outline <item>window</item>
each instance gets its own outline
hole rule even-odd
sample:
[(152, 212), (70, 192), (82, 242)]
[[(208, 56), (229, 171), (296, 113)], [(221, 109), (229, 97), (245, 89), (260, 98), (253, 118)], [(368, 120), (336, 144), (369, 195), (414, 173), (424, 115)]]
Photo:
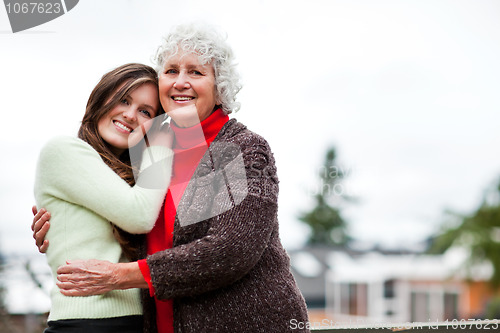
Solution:
[(368, 288), (367, 284), (349, 283), (340, 283), (341, 305), (340, 309), (342, 314), (365, 316), (367, 315)]
[(393, 279), (389, 279), (391, 280), (386, 280), (384, 283), (384, 298), (394, 298), (395, 296), (395, 280)]
[(417, 292), (413, 291), (411, 294), (411, 322), (425, 322), (430, 319), (429, 306), (429, 299), (430, 301), (429, 293), (425, 292)]
[(357, 313), (358, 302), (357, 297), (357, 285), (353, 283), (350, 283), (349, 286), (349, 314), (352, 315), (356, 315)]
[(347, 283), (341, 283), (340, 285), (341, 307), (341, 311), (339, 311), (343, 314), (349, 314), (350, 305), (349, 288), (349, 284)]
[(444, 295), (444, 320), (449, 320), (458, 319), (458, 295), (457, 293), (445, 292)]
[(368, 314), (368, 285), (366, 284), (358, 284), (358, 300), (357, 315), (362, 316), (367, 316)]

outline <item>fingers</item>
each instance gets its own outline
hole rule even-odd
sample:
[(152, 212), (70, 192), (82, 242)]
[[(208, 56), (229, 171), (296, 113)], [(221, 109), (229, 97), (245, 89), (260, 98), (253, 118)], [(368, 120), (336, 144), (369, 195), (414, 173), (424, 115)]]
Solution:
[(85, 261), (83, 260), (70, 260), (72, 261), (67, 260), (65, 265), (62, 265), (58, 267), (57, 271), (56, 271), (58, 275), (58, 280), (60, 274), (70, 274), (74, 273), (81, 272), (84, 270), (84, 265)]
[(48, 240), (44, 240), (42, 244), (41, 245), (40, 247), (39, 245), (39, 252), (42, 253), (46, 253), (49, 245), (49, 241)]
[(152, 134), (147, 136), (149, 140), (149, 144), (152, 146), (159, 145), (157, 146), (162, 146), (170, 148), (172, 147), (174, 138), (174, 133), (173, 131), (167, 123), (160, 128), (156, 131), (152, 132), (149, 132)]
[(62, 294), (66, 296), (85, 296), (98, 295), (103, 294), (109, 291), (111, 291), (103, 288), (98, 289), (96, 288), (75, 288), (74, 285), (70, 284), (57, 283), (55, 284), (59, 287), (61, 294)]
[(49, 219), (50, 221), (50, 213), (45, 211), (44, 209), (40, 209), (34, 217), (34, 221), (32, 227), (33, 233), (33, 237), (35, 240), (40, 253), (46, 253), (49, 243), (45, 238), (50, 226)]
[(66, 296), (85, 296), (102, 294), (108, 291), (110, 291), (100, 286), (94, 285), (83, 285), (77, 281), (57, 281), (56, 284), (62, 294)]
[(169, 148), (171, 148), (173, 145), (174, 138), (175, 134), (174, 133), (172, 129), (171, 131), (170, 125), (166, 130), (165, 146)]
[(92, 282), (91, 276), (82, 268), (77, 265), (71, 264), (66, 265), (60, 266), (57, 270), (57, 279), (56, 284), (63, 294), (69, 296), (84, 296), (89, 295), (89, 290), (93, 287), (95, 292), (96, 284)]
[(82, 292), (81, 290), (68, 288), (69, 289), (66, 289), (58, 283), (57, 282), (57, 286), (59, 287), (61, 293), (66, 296), (85, 296)]
[(68, 260), (65, 265), (58, 266), (57, 272), (58, 276), (61, 274), (80, 274), (89, 276), (103, 276), (112, 273), (113, 265), (115, 264), (105, 260), (90, 259), (86, 260)]
[(42, 209), (35, 215), (33, 223), (32, 225), (32, 229), (34, 232), (33, 236), (34, 235), (40, 231), (46, 223), (50, 220), (50, 213), (45, 211), (46, 210)]
[(57, 278), (57, 283), (61, 283), (63, 285), (67, 286), (66, 289), (67, 289), (72, 286), (73, 288), (77, 285), (81, 287), (85, 287), (86, 285), (91, 283), (90, 281), (90, 277), (86, 274), (82, 273), (78, 273), (74, 272), (76, 273), (58, 273)]
[(107, 280), (101, 273), (93, 271), (93, 267), (87, 267), (92, 266), (93, 262), (98, 262), (95, 260), (84, 261), (80, 260), (76, 260), (68, 263), (66, 265), (60, 266), (57, 270), (57, 279), (56, 284), (63, 295), (70, 296), (82, 296), (97, 295), (105, 293), (113, 289), (106, 282)]
[(42, 220), (41, 219), (35, 227), (35, 231), (33, 236), (37, 242), (37, 245), (41, 244), (44, 240), (47, 233), (50, 227), (50, 223), (48, 221), (49, 217), (47, 217)]
[(36, 206), (32, 206), (32, 211), (34, 216), (33, 221), (31, 227), (32, 231), (34, 231), (35, 225), (35, 224), (46, 211), (44, 208), (40, 209), (38, 212)]

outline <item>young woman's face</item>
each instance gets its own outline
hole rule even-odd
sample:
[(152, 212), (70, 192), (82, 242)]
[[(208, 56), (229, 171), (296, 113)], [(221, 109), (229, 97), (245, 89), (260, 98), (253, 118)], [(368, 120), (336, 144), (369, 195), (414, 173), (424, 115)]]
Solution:
[[(213, 68), (211, 64), (202, 65), (199, 60), (197, 54), (181, 52), (166, 62), (163, 72), (159, 75), (159, 98), (164, 110), (168, 113), (174, 110), (182, 107), (195, 105), (199, 120), (202, 121), (208, 117), (212, 112), (216, 104), (216, 96), (215, 77)], [(176, 124), (181, 127), (189, 127), (195, 125), (186, 119), (192, 119), (188, 117), (182, 117), (182, 113), (173, 113), (171, 115)]]
[(131, 146), (138, 143), (142, 136), (140, 136), (137, 142), (129, 143), (130, 135), (133, 130), (139, 126), (144, 125), (146, 132), (152, 124), (148, 121), (156, 116), (159, 108), (158, 89), (153, 83), (145, 83), (134, 90), (127, 96), (126, 96), (104, 116), (98, 121), (98, 131), (101, 136), (111, 147), (114, 153), (119, 155)]

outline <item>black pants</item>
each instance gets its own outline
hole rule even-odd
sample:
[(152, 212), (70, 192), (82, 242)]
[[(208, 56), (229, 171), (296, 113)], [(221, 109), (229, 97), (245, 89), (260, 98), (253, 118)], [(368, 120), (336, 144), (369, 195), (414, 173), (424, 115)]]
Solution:
[(143, 329), (143, 317), (138, 315), (136, 316), (131, 316), (97, 319), (75, 319), (52, 321), (48, 321), (48, 328), (44, 330), (44, 333), (142, 333)]

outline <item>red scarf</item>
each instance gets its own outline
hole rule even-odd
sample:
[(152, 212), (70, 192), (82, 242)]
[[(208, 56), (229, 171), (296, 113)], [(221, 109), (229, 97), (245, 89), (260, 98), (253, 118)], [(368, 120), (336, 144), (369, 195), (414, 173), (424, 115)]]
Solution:
[[(229, 118), (221, 109), (217, 109), (211, 115), (201, 122), (201, 131), (199, 125), (187, 128), (180, 128), (171, 121), (171, 127), (175, 134), (173, 170), (170, 185), (162, 208), (153, 230), (147, 236), (147, 247), (148, 255), (171, 248), (173, 244), (173, 232), (176, 213), (176, 208), (200, 160), (211, 143)], [(158, 329), (158, 333), (173, 333), (173, 300), (162, 301), (155, 298), (157, 316), (156, 317)], [(151, 276), (145, 260), (140, 260), (139, 265), (144, 276), (150, 287), (150, 294), (154, 296), (154, 289), (151, 283)]]

